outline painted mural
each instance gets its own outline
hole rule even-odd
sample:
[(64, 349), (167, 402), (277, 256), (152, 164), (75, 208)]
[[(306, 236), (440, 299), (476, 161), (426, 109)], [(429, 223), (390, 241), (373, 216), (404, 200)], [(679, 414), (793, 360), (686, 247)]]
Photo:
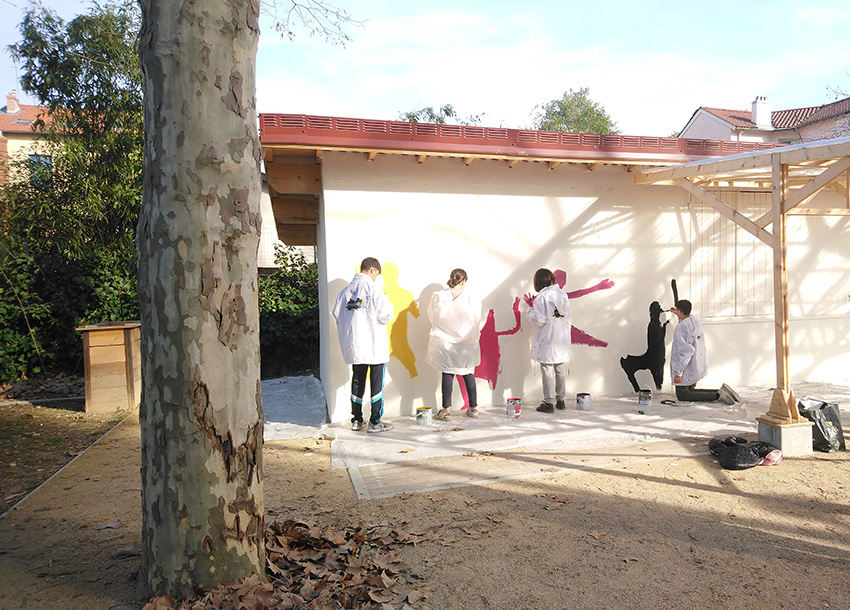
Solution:
[[(411, 291), (402, 288), (399, 284), (399, 269), (396, 263), (387, 262), (382, 265), (382, 275), (385, 283), (384, 290), (393, 305), (396, 316), (388, 326), (391, 356), (396, 358), (408, 372), (411, 379), (419, 375), (416, 365), (416, 355), (410, 345), (408, 334), (408, 317), (419, 318), (420, 311)], [(501, 370), (501, 360), (500, 337), (514, 335), (522, 329), (522, 323), (519, 307), (520, 297), (515, 297), (512, 307), (514, 322), (512, 327), (497, 331), (494, 308), (488, 311), (484, 325), (481, 329), (479, 342), (481, 359), (474, 372), (475, 378), (487, 381), (491, 389), (495, 389)], [(573, 344), (604, 348), (608, 346), (608, 342), (594, 336), (572, 324), (571, 340)], [(571, 300), (614, 287), (613, 281), (606, 279), (593, 286), (566, 293)], [(567, 273), (563, 270), (559, 269), (554, 272), (557, 284), (563, 289), (566, 283)], [(463, 409), (468, 408), (468, 399), (464, 384), (459, 382), (460, 389), (464, 402)], [(529, 300), (532, 296), (526, 293), (522, 298)]]
[(408, 325), (409, 317), (418, 318), (420, 313), (417, 303), (412, 293), (399, 285), (399, 269), (395, 263), (382, 263), (382, 274), (385, 285), (384, 290), (396, 313), (395, 318), (388, 325), (388, 329), (391, 357), (395, 357), (407, 370), (411, 378), (417, 377), (418, 373), (416, 366), (416, 356), (410, 345), (408, 337)]

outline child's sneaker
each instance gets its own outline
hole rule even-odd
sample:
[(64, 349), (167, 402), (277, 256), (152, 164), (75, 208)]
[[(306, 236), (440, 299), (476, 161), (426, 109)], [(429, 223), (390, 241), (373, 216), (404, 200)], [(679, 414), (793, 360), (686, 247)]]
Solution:
[(452, 418), (450, 412), (446, 412), (445, 410), (439, 410), (433, 417), (433, 419), (441, 421), (448, 421)]
[(351, 426), (351, 430), (356, 432), (362, 430), (367, 427), (366, 426), (366, 422), (362, 421), (358, 421), (356, 420), (352, 422)]
[(477, 408), (468, 408), (466, 414), (468, 417), (472, 418), (476, 418), (480, 415)]
[(393, 428), (393, 424), (389, 422), (380, 421), (376, 424), (368, 423), (367, 433), (375, 433), (387, 431)]
[(554, 413), (554, 407), (551, 403), (542, 402), (537, 408), (536, 410), (540, 412), (547, 413)]
[(563, 410), (566, 408), (564, 400), (561, 399), (556, 401), (555, 408), (559, 410)]
[(729, 404), (733, 404), (741, 401), (740, 397), (736, 391), (731, 388), (731, 387), (724, 383), (721, 387), (721, 392), (725, 391), (728, 396), (732, 398), (733, 402)]

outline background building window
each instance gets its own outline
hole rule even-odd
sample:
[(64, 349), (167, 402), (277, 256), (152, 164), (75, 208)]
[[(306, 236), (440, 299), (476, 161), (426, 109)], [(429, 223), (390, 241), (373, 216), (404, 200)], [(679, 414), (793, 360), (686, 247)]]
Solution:
[(52, 158), (48, 155), (29, 155), (30, 185), (34, 188), (48, 188), (52, 183)]

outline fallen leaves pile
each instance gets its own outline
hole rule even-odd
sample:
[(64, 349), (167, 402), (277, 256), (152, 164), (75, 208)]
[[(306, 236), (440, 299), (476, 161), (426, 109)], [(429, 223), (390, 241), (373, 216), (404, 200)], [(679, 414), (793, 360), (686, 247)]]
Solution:
[(284, 521), (276, 520), (267, 528), (266, 539), (268, 582), (261, 582), (256, 575), (238, 582), (220, 586), (196, 598), (177, 602), (168, 595), (155, 597), (142, 610), (209, 610), (225, 608), (260, 610), (317, 610), (327, 608), (379, 608), (383, 610), (409, 609), (410, 605), (429, 596), (430, 591), (420, 585), (421, 577), (411, 572), (409, 567), (397, 558), (396, 546), (434, 540), (440, 537), (439, 528), (432, 527), (417, 531), (405, 531), (388, 525), (366, 526), (357, 524), (339, 529), (329, 526), (322, 528), (314, 523), (289, 519)]
[(28, 400), (50, 398), (84, 397), (85, 393), (84, 381), (82, 377), (69, 376), (60, 373), (56, 375), (40, 375), (6, 386), (0, 387), (0, 396), (5, 399)]

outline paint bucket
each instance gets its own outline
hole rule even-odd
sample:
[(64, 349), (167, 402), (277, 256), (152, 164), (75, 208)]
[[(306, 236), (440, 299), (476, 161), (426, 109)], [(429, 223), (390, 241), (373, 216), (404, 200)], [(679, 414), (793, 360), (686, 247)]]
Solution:
[(508, 398), (507, 401), (506, 415), (515, 419), (520, 417), (521, 411), (521, 398)]
[(576, 398), (576, 410), (589, 411), (591, 408), (591, 397), (589, 393), (577, 393)]
[(650, 389), (642, 388), (639, 392), (639, 405), (644, 406), (652, 406), (652, 393)]
[(429, 407), (417, 407), (416, 412), (416, 422), (417, 426), (424, 426), (432, 424), (432, 409)]

